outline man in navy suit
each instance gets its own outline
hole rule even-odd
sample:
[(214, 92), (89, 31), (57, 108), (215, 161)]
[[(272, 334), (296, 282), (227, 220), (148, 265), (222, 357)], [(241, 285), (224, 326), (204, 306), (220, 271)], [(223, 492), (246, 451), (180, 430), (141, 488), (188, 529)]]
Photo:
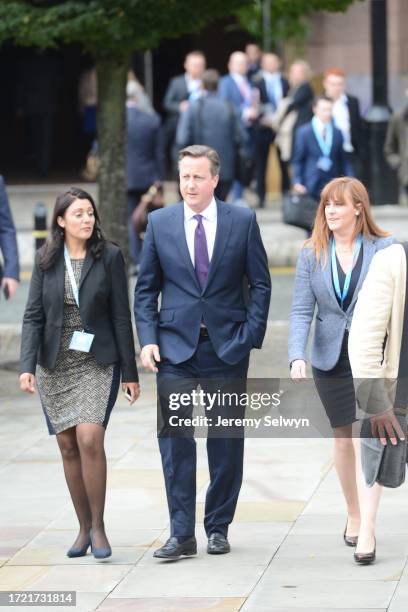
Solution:
[(134, 264), (138, 266), (141, 247), (141, 242), (132, 223), (132, 216), (135, 209), (139, 204), (142, 197), (155, 182), (164, 180), (165, 162), (164, 144), (160, 118), (154, 111), (150, 112), (144, 109), (140, 94), (140, 89), (135, 81), (129, 81), (127, 85), (127, 102), (126, 106), (127, 124), (127, 184), (128, 208), (129, 251)]
[[(262, 116), (272, 114), (275, 112), (281, 100), (287, 96), (289, 89), (289, 84), (286, 78), (281, 74), (281, 60), (276, 54), (270, 53), (266, 53), (262, 55), (261, 66), (261, 70), (254, 76), (253, 81), (255, 87), (259, 90), (260, 100), (260, 121), (257, 127), (255, 140), (256, 144), (256, 175), (258, 202), (259, 207), (264, 208), (266, 189), (266, 183), (265, 179), (270, 147), (275, 138), (276, 134), (271, 127), (262, 124)], [(289, 190), (289, 178), (287, 174), (286, 165), (282, 163), (279, 149), (277, 149), (278, 158), (281, 165), (281, 187), (283, 193)]]
[[(246, 131), (246, 143), (245, 147), (247, 156), (253, 158), (255, 154), (255, 127), (258, 116), (258, 92), (254, 90), (252, 83), (247, 77), (248, 63), (247, 57), (244, 52), (236, 51), (230, 55), (228, 66), (229, 74), (221, 78), (219, 88), (219, 96), (233, 105)], [(243, 186), (235, 180), (233, 188), (233, 200), (241, 199), (243, 192)]]
[(217, 71), (211, 69), (205, 71), (203, 75), (203, 95), (197, 101), (193, 102), (180, 118), (177, 132), (176, 141), (180, 149), (195, 143), (204, 144), (213, 148), (218, 152), (221, 162), (221, 174), (215, 193), (218, 198), (225, 201), (231, 188), (236, 172), (236, 166), (237, 148), (243, 144), (245, 139), (245, 133), (241, 123), (232, 105), (219, 97), (218, 92), (219, 75)]
[(3, 176), (0, 176), (0, 249), (4, 263), (4, 269), (0, 264), (0, 277), (1, 287), (7, 297), (12, 298), (16, 292), (19, 282), (19, 262), (15, 228), (10, 209)]
[[(156, 373), (162, 414), (168, 414), (169, 397), (166, 393), (166, 383), (170, 380), (186, 392), (200, 386), (205, 389), (220, 384), (221, 390), (236, 381), (240, 389), (245, 388), (250, 350), (261, 347), (266, 328), (271, 288), (267, 259), (254, 212), (246, 207), (233, 207), (213, 197), (219, 179), (220, 161), (216, 151), (204, 145), (193, 145), (182, 150), (179, 155), (180, 189), (184, 201), (150, 214), (135, 294), (135, 315), (143, 366)], [(195, 535), (196, 473), (196, 445), (191, 428), (186, 435), (158, 435), (165, 480), (171, 527), (170, 539), (153, 556), (170, 560), (197, 553)], [(228, 528), (233, 519), (242, 480), (244, 438), (225, 435), (221, 437), (208, 435), (207, 442), (210, 482), (206, 497), (204, 524), (208, 538), (208, 554), (229, 553)], [(192, 404), (184, 407), (184, 413), (192, 414)], [(161, 293), (161, 307), (158, 313), (158, 298)], [(166, 422), (165, 433), (171, 434)]]
[(175, 144), (175, 139), (178, 121), (180, 116), (188, 107), (189, 103), (199, 98), (202, 92), (201, 88), (202, 76), (206, 66), (206, 60), (204, 54), (200, 51), (191, 51), (186, 55), (184, 65), (185, 73), (172, 78), (167, 88), (163, 102), (163, 107), (167, 112), (167, 116), (165, 124), (166, 142), (166, 146), (171, 154), (171, 158), (175, 166), (177, 161), (177, 148)]
[(321, 96), (316, 99), (313, 107), (314, 115), (312, 121), (300, 127), (296, 132), (294, 148), (292, 159), (294, 190), (299, 193), (308, 193), (318, 201), (322, 189), (331, 179), (342, 175), (353, 176), (352, 170), (346, 158), (343, 146), (343, 137), (341, 131), (333, 125), (332, 116), (333, 101), (325, 96)]

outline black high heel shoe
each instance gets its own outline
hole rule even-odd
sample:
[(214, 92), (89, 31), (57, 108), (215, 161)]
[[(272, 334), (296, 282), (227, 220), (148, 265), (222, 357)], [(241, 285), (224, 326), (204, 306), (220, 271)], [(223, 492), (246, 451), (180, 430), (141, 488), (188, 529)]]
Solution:
[(374, 537), (374, 548), (372, 552), (366, 553), (354, 553), (354, 560), (359, 564), (366, 565), (370, 564), (374, 562), (376, 558), (376, 540)]
[(358, 540), (358, 536), (348, 536), (347, 533), (348, 520), (347, 520), (345, 528), (343, 535), (343, 538), (346, 546), (353, 547), (357, 545)]

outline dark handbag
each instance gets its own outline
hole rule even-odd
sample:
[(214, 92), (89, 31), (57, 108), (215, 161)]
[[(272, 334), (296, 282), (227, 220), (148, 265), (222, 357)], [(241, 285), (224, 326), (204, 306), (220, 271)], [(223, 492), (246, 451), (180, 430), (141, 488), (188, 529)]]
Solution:
[(310, 231), (313, 229), (315, 219), (318, 206), (318, 201), (313, 198), (310, 194), (286, 194), (283, 198), (283, 219), (284, 223), (298, 227)]
[(397, 440), (397, 444), (393, 445), (389, 442), (384, 447), (378, 438), (373, 438), (371, 434), (371, 419), (364, 419), (361, 430), (361, 449), (362, 467), (367, 485), (371, 486), (376, 482), (385, 487), (397, 488), (405, 481), (407, 458), (407, 432), (408, 384), (408, 242), (403, 245), (407, 261), (406, 284), (402, 340), (400, 355), (396, 393), (394, 404), (395, 415), (404, 433), (404, 440)]

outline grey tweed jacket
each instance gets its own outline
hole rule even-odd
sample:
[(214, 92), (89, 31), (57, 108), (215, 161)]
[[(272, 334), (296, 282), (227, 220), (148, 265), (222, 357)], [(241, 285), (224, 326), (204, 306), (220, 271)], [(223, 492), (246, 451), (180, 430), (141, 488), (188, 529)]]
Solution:
[(313, 250), (305, 246), (299, 254), (297, 265), (294, 292), (289, 327), (289, 363), (297, 359), (302, 359), (306, 361), (306, 347), (315, 310), (317, 304), (315, 329), (312, 346), (311, 362), (313, 366), (325, 371), (331, 370), (338, 361), (345, 330), (350, 328), (357, 297), (368, 271), (372, 259), (376, 252), (387, 247), (396, 242), (392, 236), (383, 238), (363, 238), (363, 259), (361, 273), (351, 303), (345, 312), (339, 307), (333, 286), (330, 260), (323, 268), (322, 261), (317, 265)]

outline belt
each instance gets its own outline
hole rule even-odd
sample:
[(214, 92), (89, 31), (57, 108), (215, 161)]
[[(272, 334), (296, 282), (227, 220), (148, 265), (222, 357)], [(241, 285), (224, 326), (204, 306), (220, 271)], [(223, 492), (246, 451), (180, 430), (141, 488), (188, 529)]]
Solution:
[(200, 332), (199, 337), (202, 338), (209, 338), (209, 336), (208, 329), (205, 327), (200, 327)]

